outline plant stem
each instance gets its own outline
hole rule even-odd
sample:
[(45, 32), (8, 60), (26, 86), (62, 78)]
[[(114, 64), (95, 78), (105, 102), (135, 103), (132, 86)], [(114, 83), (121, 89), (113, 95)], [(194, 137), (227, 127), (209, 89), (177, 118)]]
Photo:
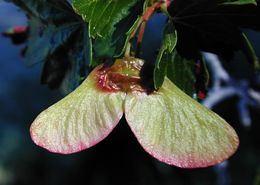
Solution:
[(146, 9), (143, 15), (138, 22), (136, 27), (133, 31), (130, 37), (129, 42), (128, 44), (124, 55), (126, 56), (130, 56), (130, 54), (131, 44), (130, 44), (132, 40), (135, 36), (138, 30), (139, 30), (137, 37), (136, 55), (137, 58), (140, 55), (141, 47), (143, 39), (146, 26), (147, 23), (156, 10), (158, 10), (162, 7), (161, 6), (166, 4), (168, 7), (169, 1), (170, 0), (163, 0), (155, 3), (151, 6)]

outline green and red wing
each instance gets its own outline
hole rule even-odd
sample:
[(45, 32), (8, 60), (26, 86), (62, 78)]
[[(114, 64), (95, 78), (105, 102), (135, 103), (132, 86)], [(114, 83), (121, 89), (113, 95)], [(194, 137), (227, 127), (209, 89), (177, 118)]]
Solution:
[(38, 145), (52, 152), (66, 154), (77, 152), (92, 146), (104, 139), (113, 129), (117, 125), (123, 114), (123, 102), (125, 98), (125, 93), (119, 92), (114, 92), (110, 93), (101, 91), (97, 86), (95, 74), (96, 75), (98, 69), (95, 69), (81, 85), (77, 89), (67, 96), (41, 113), (32, 124), (30, 130), (33, 141)]
[(197, 168), (210, 166), (221, 162), (233, 154), (236, 150), (239, 144), (238, 136), (231, 126), (222, 118), (210, 110), (201, 105), (177, 88), (170, 80), (166, 78), (160, 90), (151, 94), (135, 92), (129, 93), (128, 92), (125, 103), (125, 116), (128, 123), (139, 142), (148, 153), (159, 160), (168, 164), (184, 168)]

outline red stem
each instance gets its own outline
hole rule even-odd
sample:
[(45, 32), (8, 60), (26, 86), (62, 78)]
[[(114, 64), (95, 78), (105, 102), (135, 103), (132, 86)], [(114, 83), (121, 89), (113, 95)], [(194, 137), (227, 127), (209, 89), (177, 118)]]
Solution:
[(133, 31), (132, 36), (131, 34), (130, 41), (135, 36), (138, 29), (139, 27), (139, 30), (137, 38), (137, 50), (136, 55), (139, 55), (140, 48), (144, 35), (146, 24), (154, 13), (157, 10), (161, 8), (161, 5), (165, 3), (167, 7), (170, 5), (171, 0), (161, 0), (149, 7), (147, 9), (144, 13), (142, 17), (139, 21), (137, 25), (137, 29)]

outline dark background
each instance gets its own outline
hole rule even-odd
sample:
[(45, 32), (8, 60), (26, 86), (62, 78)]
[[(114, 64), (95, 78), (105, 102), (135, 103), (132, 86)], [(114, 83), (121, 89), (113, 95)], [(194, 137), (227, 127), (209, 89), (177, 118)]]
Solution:
[[(253, 121), (251, 127), (247, 128), (243, 127), (240, 123), (236, 109), (235, 103), (237, 99), (233, 98), (217, 106), (215, 110), (233, 126), (240, 136), (241, 144), (236, 154), (230, 158), (227, 169), (222, 167), (225, 165), (201, 169), (181, 169), (163, 164), (154, 159), (145, 152), (137, 142), (124, 120), (119, 124), (109, 137), (97, 145), (85, 151), (71, 155), (60, 155), (50, 153), (34, 145), (29, 136), (29, 128), (32, 121), (39, 113), (62, 97), (58, 91), (51, 91), (46, 86), (40, 85), (40, 77), (42, 68), (41, 64), (30, 66), (26, 66), (20, 55), (21, 50), (23, 46), (14, 46), (9, 39), (0, 36), (0, 153), (0, 185), (79, 185), (83, 184), (98, 185), (103, 185), (107, 184), (116, 185), (143, 185), (147, 184), (178, 185), (260, 185), (260, 128), (259, 109), (251, 108), (251, 113)], [(26, 25), (26, 17), (14, 5), (0, 1), (0, 32), (3, 32), (10, 27), (20, 25)], [(241, 58), (237, 57), (234, 61), (225, 65), (232, 75), (238, 78), (252, 77), (251, 72), (247, 64), (241, 62)], [(250, 38), (253, 42), (256, 48), (257, 53), (260, 53), (260, 35), (254, 32), (248, 32)], [(149, 24), (152, 28), (160, 27), (160, 21), (152, 20)], [(151, 29), (146, 38), (156, 34), (156, 29)], [(154, 44), (159, 41), (155, 39)]]

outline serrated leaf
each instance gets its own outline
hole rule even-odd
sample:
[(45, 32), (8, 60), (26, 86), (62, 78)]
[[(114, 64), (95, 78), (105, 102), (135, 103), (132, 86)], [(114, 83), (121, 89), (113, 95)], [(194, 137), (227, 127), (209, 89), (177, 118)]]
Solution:
[(169, 22), (166, 26), (164, 32), (164, 34), (162, 44), (158, 55), (156, 61), (154, 73), (154, 83), (155, 89), (159, 89), (163, 83), (164, 78), (167, 72), (166, 73), (167, 67), (167, 63), (171, 62), (171, 54), (172, 54), (177, 42), (177, 34), (174, 26), (172, 22)]
[(195, 168), (211, 166), (221, 162), (226, 159), (235, 152), (238, 146), (239, 142), (237, 134), (227, 122), (210, 110), (204, 107), (184, 93), (166, 78), (162, 86), (159, 91), (149, 95), (145, 93), (129, 93), (126, 98), (125, 103), (125, 117), (131, 129), (144, 149), (151, 155), (159, 160), (168, 164), (184, 168)]
[(125, 47), (128, 42), (132, 32), (136, 27), (138, 25), (136, 24), (140, 18), (139, 14), (143, 14), (142, 13), (144, 2), (141, 0), (133, 6), (129, 11), (130, 12), (128, 16), (123, 19), (118, 23), (115, 26), (115, 30), (111, 36), (103, 37), (99, 37), (95, 39), (94, 46), (94, 51), (95, 57), (99, 57), (104, 58), (102, 57), (107, 57), (112, 58), (110, 57), (120, 56), (124, 51)]
[(65, 48), (61, 47), (52, 55), (46, 59), (45, 60), (42, 72), (41, 79), (41, 83), (44, 84), (48, 85), (49, 88), (54, 89), (60, 87), (61, 84), (67, 72), (71, 66), (70, 62), (68, 58), (64, 59), (62, 55), (68, 51)]
[(60, 0), (55, 1), (53, 0), (41, 0), (37, 1), (31, 0), (12, 0), (12, 2), (21, 8), (28, 15), (29, 19), (29, 33), (28, 46), (25, 54), (26, 62), (29, 65), (45, 61), (48, 56), (55, 52), (58, 47), (66, 43), (73, 33), (79, 29), (80, 29), (80, 18), (74, 12), (71, 6), (66, 1)]
[(260, 21), (259, 23), (260, 15), (259, 7), (253, 4), (229, 5), (222, 4), (228, 1), (187, 0), (174, 0), (168, 10), (173, 18), (178, 34), (178, 38), (177, 49), (180, 55), (188, 59), (198, 59), (200, 56), (200, 51), (206, 51), (214, 53), (221, 56), (229, 61), (233, 56), (234, 51), (240, 50), (244, 47), (243, 36), (240, 28), (247, 28), (256, 30), (260, 30)]
[(66, 20), (66, 22), (74, 22), (80, 19), (78, 19), (78, 18), (72, 9), (71, 5), (66, 1), (62, 0), (55, 0), (57, 1), (51, 0), (36, 0), (38, 1), (30, 0), (10, 0), (8, 1), (12, 2), (19, 7), (24, 11), (31, 17), (36, 17), (38, 18), (40, 22), (42, 22), (46, 24), (50, 23), (56, 25), (64, 24), (64, 20)]
[(175, 28), (173, 24), (173, 22), (169, 22), (166, 26), (164, 33), (164, 36), (161, 48), (158, 55), (156, 66), (158, 66), (160, 65), (160, 61), (162, 57), (165, 52), (172, 53), (177, 43), (177, 34)]
[(44, 61), (44, 66), (42, 74), (42, 78), (41, 82), (48, 85), (51, 88), (60, 88), (64, 94), (67, 94), (74, 90), (82, 82), (82, 78), (85, 78), (90, 71), (89, 64), (91, 60), (90, 52), (90, 44), (88, 34), (88, 29), (83, 23), (79, 28), (79, 29), (74, 32), (66, 42), (64, 45), (59, 45), (57, 49), (53, 53), (49, 53), (45, 59), (44, 57), (45, 63)]
[[(65, 75), (65, 76), (60, 87), (62, 91), (65, 95), (71, 92), (79, 86), (83, 80), (89, 73), (90, 71), (89, 62), (91, 59), (90, 52), (90, 42), (87, 29), (89, 29), (85, 26), (83, 26), (75, 36), (76, 37), (72, 39), (75, 41), (70, 43), (73, 47), (73, 49), (69, 50), (68, 55), (68, 60), (69, 58), (71, 64), (69, 69)], [(83, 40), (81, 39), (86, 39), (82, 42), (78, 42)]]
[(52, 25), (46, 25), (41, 22), (40, 22), (38, 18), (31, 17), (29, 24), (30, 29), (30, 33), (28, 41), (28, 46), (25, 54), (25, 58), (26, 64), (30, 66), (37, 63), (45, 62), (47, 57), (48, 57), (54, 53), (60, 46), (66, 44), (66, 43), (74, 32), (78, 30), (81, 26), (78, 24), (73, 23), (72, 25), (68, 24), (63, 25), (59, 26)]
[(73, 6), (77, 13), (81, 15), (84, 20), (89, 23), (90, 35), (93, 37), (99, 36), (100, 37), (105, 37), (112, 34), (113, 33), (115, 29), (115, 25), (118, 23), (129, 14), (129, 9), (137, 2), (139, 1), (135, 0), (104, 0), (74, 0), (73, 2)]
[(65, 94), (66, 94), (76, 88), (82, 81), (81, 77), (85, 77), (88, 72), (88, 68), (87, 64), (89, 64), (91, 60), (88, 30), (84, 21), (73, 10), (71, 6), (67, 1), (59, 0), (41, 0), (37, 1), (31, 0), (13, 0), (11, 1), (21, 8), (29, 16), (29, 35), (27, 48), (25, 54), (25, 62), (29, 65), (41, 62), (44, 62), (44, 68), (42, 74), (42, 83), (46, 84), (50, 87), (57, 88), (61, 86), (61, 84)]
[[(124, 51), (126, 44), (129, 40), (130, 34), (131, 36), (130, 29), (131, 31), (137, 25), (135, 23), (139, 20), (139, 16), (141, 15), (143, 11), (143, 7), (145, 6), (145, 0), (141, 0), (128, 7), (127, 12), (127, 16), (122, 16), (122, 18), (116, 22), (115, 23), (112, 30), (110, 34), (108, 30), (105, 31), (106, 35), (101, 36), (100, 34), (95, 35), (97, 36), (93, 40), (93, 60), (95, 60), (95, 58), (110, 58), (118, 56), (120, 56)], [(112, 18), (109, 20), (106, 17), (106, 21), (112, 21)], [(101, 24), (102, 27), (102, 21), (100, 24)]]
[(126, 94), (121, 92), (113, 93), (102, 92), (96, 85), (95, 73), (100, 69), (101, 66), (95, 69), (82, 84), (74, 91), (63, 99), (41, 113), (35, 120), (31, 126), (30, 130), (33, 141), (38, 145), (52, 152), (66, 154), (77, 152), (89, 148), (105, 138), (110, 133), (120, 120), (123, 114), (122, 104)]

